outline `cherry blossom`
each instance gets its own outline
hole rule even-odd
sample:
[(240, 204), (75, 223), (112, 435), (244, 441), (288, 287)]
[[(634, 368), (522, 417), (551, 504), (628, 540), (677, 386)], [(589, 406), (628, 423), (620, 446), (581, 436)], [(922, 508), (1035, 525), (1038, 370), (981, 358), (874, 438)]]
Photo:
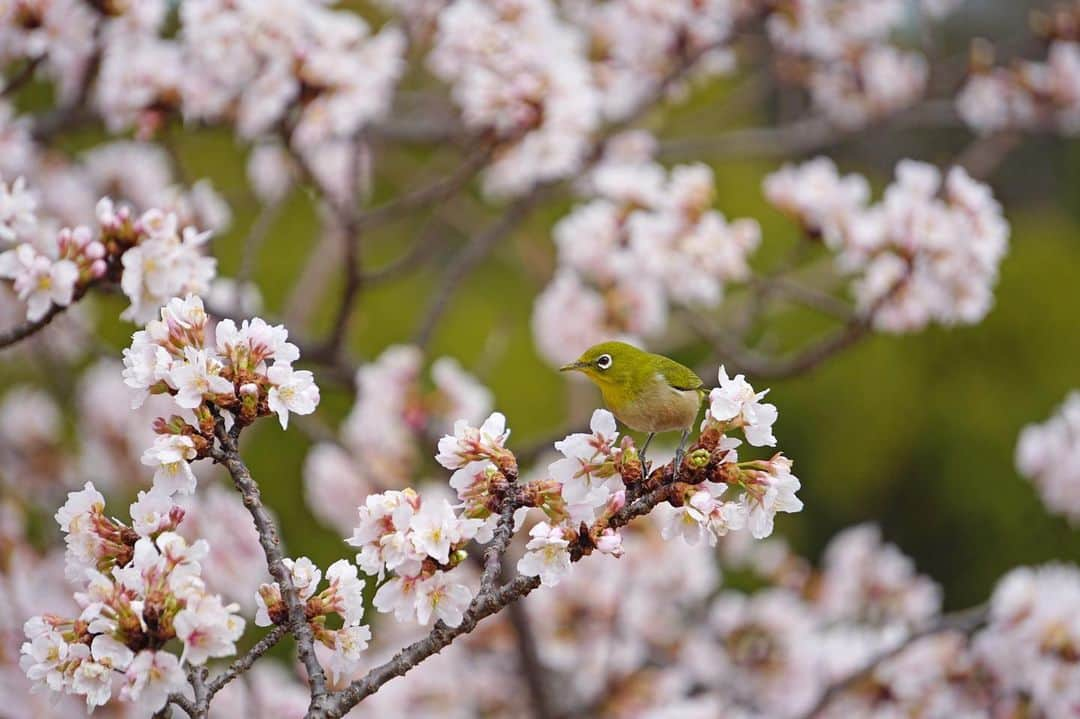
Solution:
[(454, 0), (438, 16), (434, 46), (427, 62), (435, 74), (452, 85), (452, 93), (468, 126), (493, 129), (497, 137), (511, 141), (487, 171), (486, 188), (492, 194), (521, 194), (539, 182), (567, 177), (583, 165), (591, 133), (597, 129), (600, 117), (599, 98), (591, 80), (583, 35), (560, 19), (553, 4), (544, 0), (524, 2), (505, 0), (489, 4), (471, 0)]
[(569, 543), (565, 537), (562, 528), (549, 526), (546, 522), (539, 522), (530, 531), (530, 540), (526, 546), (527, 552), (517, 564), (518, 572), (526, 576), (538, 576), (545, 587), (556, 586), (571, 569), (571, 559), (567, 548)]
[(12, 183), (7, 183), (0, 181), (0, 241), (7, 243), (14, 243), (21, 238), (26, 238), (35, 232), (38, 222), (36, 213), (37, 201), (33, 194), (28, 190), (26, 180), (22, 177), (17, 177)]
[(510, 435), (506, 425), (506, 417), (500, 413), (494, 412), (478, 428), (471, 426), (464, 420), (458, 420), (454, 425), (453, 435), (445, 435), (439, 442), (439, 451), (435, 460), (448, 469), (457, 469), (469, 462), (485, 459), (496, 459), (504, 455), (504, 444)]
[(294, 370), (286, 364), (276, 363), (267, 372), (267, 378), (271, 385), (267, 398), (269, 409), (278, 414), (282, 429), (287, 429), (289, 412), (301, 415), (312, 414), (319, 402), (319, 390), (310, 371), (304, 370)]
[(872, 315), (874, 327), (885, 332), (912, 332), (932, 322), (947, 324), (970, 324), (981, 320), (990, 310), (999, 265), (1008, 248), (1009, 226), (989, 187), (971, 178), (963, 168), (952, 167), (944, 178), (936, 167), (906, 159), (897, 165), (895, 182), (886, 189), (881, 203), (867, 206), (866, 181), (853, 174), (841, 178), (829, 162), (818, 159), (800, 168), (786, 167), (766, 180), (766, 196), (837, 252), (837, 269), (854, 275), (852, 286), (859, 312)]
[[(28, 679), (35, 685), (84, 697), (89, 710), (107, 703), (113, 694), (115, 672), (124, 673), (126, 681), (119, 695), (154, 710), (163, 707), (167, 696), (187, 682), (181, 663), (203, 664), (208, 658), (232, 655), (245, 623), (236, 613), (236, 605), (225, 605), (217, 595), (208, 594), (200, 577), (200, 561), (209, 551), (204, 540), (189, 544), (172, 531), (182, 520), (184, 511), (165, 506), (167, 498), (152, 493), (141, 495), (131, 509), (133, 528), (106, 517), (104, 499), (90, 482), (82, 490), (72, 493), (55, 518), (69, 541), (65, 572), (76, 588), (74, 599), (82, 611), (70, 619), (54, 614), (40, 614), (26, 621), (20, 663)], [(180, 658), (159, 648), (175, 636), (184, 644)]]
[(712, 389), (708, 395), (709, 404), (708, 415), (704, 423), (715, 421), (742, 428), (749, 443), (754, 446), (775, 446), (776, 440), (772, 433), (772, 427), (779, 415), (774, 404), (760, 402), (769, 391), (756, 392), (740, 373), (731, 379), (722, 365), (719, 370), (719, 387)]
[(1018, 471), (1031, 480), (1038, 490), (1048, 510), (1065, 515), (1073, 522), (1080, 518), (1080, 392), (1071, 392), (1053, 416), (1045, 422), (1026, 426), (1020, 434), (1016, 448), (1016, 463)]

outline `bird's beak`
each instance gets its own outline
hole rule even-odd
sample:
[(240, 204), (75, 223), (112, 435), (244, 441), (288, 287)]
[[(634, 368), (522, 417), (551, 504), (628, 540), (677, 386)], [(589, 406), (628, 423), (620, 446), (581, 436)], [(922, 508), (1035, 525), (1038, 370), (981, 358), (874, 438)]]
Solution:
[(559, 368), (559, 372), (572, 371), (579, 370), (587, 366), (588, 366), (588, 362), (576, 361), (564, 365)]

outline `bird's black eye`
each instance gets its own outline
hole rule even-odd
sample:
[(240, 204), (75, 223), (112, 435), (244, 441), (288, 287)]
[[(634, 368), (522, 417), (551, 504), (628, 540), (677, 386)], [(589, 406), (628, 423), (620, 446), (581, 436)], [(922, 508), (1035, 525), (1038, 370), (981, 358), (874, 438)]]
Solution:
[(601, 370), (605, 370), (611, 367), (612, 363), (612, 357), (608, 354), (602, 354), (596, 361), (596, 366)]

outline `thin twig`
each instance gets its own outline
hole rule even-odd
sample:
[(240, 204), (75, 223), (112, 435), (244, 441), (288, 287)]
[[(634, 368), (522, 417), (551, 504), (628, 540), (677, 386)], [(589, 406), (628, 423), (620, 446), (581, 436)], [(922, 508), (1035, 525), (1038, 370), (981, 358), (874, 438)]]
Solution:
[(546, 190), (546, 185), (537, 185), (530, 192), (514, 201), (496, 221), (474, 236), (448, 267), (439, 286), (434, 292), (414, 337), (415, 343), (422, 348), (429, 344), (440, 319), (448, 308), (451, 299), (459, 285), (499, 242), (514, 231), (528, 216), (540, 201)]
[(206, 689), (209, 700), (229, 683), (245, 672), (263, 655), (277, 644), (287, 632), (286, 627), (275, 624), (269, 632), (243, 655), (239, 657), (230, 664), (228, 668), (208, 683)]
[(378, 206), (359, 213), (356, 221), (358, 229), (367, 230), (408, 215), (416, 210), (438, 204), (456, 195), (489, 161), (497, 148), (497, 143), (488, 139), (483, 139), (478, 148), (469, 153), (462, 164), (449, 174), (439, 178), (427, 185)]
[(822, 713), (839, 696), (849, 689), (870, 678), (881, 664), (899, 655), (914, 643), (919, 640), (932, 635), (948, 632), (957, 632), (969, 636), (986, 624), (988, 617), (988, 606), (984, 604), (959, 611), (942, 615), (926, 627), (915, 631), (898, 645), (882, 652), (873, 657), (860, 668), (828, 687), (811, 710), (804, 715), (804, 719), (812, 719)]
[(35, 141), (46, 143), (58, 133), (71, 126), (81, 126), (95, 121), (95, 115), (89, 108), (89, 97), (100, 70), (103, 52), (102, 34), (106, 22), (99, 16), (95, 21), (93, 32), (93, 51), (87, 62), (74, 97), (67, 104), (40, 117), (35, 122), (31, 130)]
[(343, 198), (339, 201), (332, 201), (324, 191), (324, 198), (333, 208), (341, 238), (343, 253), (344, 284), (328, 337), (318, 354), (330, 359), (338, 357), (342, 348), (346, 344), (350, 321), (356, 305), (356, 299), (362, 289), (361, 248), (362, 230), (356, 205), (363, 140), (362, 135), (357, 135), (351, 147), (349, 181)]
[(804, 306), (815, 310), (821, 313), (843, 321), (849, 321), (852, 317), (853, 311), (851, 306), (828, 292), (776, 276), (750, 279), (751, 284), (765, 297), (772, 295), (782, 295)]
[(416, 267), (425, 257), (430, 258), (432, 246), (443, 237), (448, 228), (436, 218), (432, 218), (427, 223), (409, 249), (403, 254), (387, 262), (381, 266), (362, 273), (362, 280), (365, 286), (369, 287), (389, 281)]
[(715, 157), (779, 157), (804, 154), (821, 150), (867, 132), (880, 132), (884, 129), (904, 129), (945, 128), (959, 126), (960, 121), (951, 102), (947, 100), (930, 100), (883, 121), (852, 129), (838, 127), (826, 117), (814, 115), (776, 126), (739, 129), (706, 137), (692, 137), (667, 140), (660, 144), (660, 156), (669, 159), (698, 158), (704, 155)]
[(805, 347), (796, 353), (777, 358), (763, 355), (743, 345), (740, 341), (712, 327), (707, 319), (688, 309), (682, 307), (682, 313), (690, 326), (700, 337), (710, 343), (720, 358), (730, 368), (763, 379), (781, 379), (801, 374), (815, 368), (827, 359), (860, 341), (870, 334), (871, 325), (865, 317), (854, 317), (839, 330)]
[(58, 315), (64, 312), (69, 307), (52, 304), (45, 314), (39, 319), (26, 322), (0, 334), (0, 349), (6, 348), (36, 333), (45, 327)]
[[(198, 711), (195, 704), (188, 698), (180, 694), (173, 694), (169, 696), (168, 702), (179, 707), (190, 717), (195, 717)], [(167, 705), (162, 709), (163, 715), (166, 719), (171, 716)]]
[[(253, 275), (256, 258), (265, 242), (290, 193), (291, 186), (278, 196), (262, 205), (244, 240), (241, 262), (236, 275), (236, 281), (240, 291)], [(240, 309), (246, 312), (247, 308), (242, 307)]]
[(45, 56), (42, 55), (26, 61), (23, 66), (4, 86), (0, 91), (0, 98), (9, 97), (30, 82)]

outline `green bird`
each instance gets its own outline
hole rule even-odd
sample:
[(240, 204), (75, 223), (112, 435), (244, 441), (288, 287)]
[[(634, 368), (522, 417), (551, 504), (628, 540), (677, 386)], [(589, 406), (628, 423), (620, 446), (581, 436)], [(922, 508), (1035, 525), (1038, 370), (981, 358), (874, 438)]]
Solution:
[(681, 465), (685, 445), (707, 391), (700, 377), (691, 369), (667, 357), (647, 352), (623, 342), (609, 341), (590, 347), (575, 361), (561, 367), (559, 371), (579, 371), (599, 387), (606, 405), (623, 424), (634, 430), (649, 433), (640, 454), (644, 463), (645, 452), (656, 433), (682, 429), (681, 440), (675, 456), (675, 473)]

